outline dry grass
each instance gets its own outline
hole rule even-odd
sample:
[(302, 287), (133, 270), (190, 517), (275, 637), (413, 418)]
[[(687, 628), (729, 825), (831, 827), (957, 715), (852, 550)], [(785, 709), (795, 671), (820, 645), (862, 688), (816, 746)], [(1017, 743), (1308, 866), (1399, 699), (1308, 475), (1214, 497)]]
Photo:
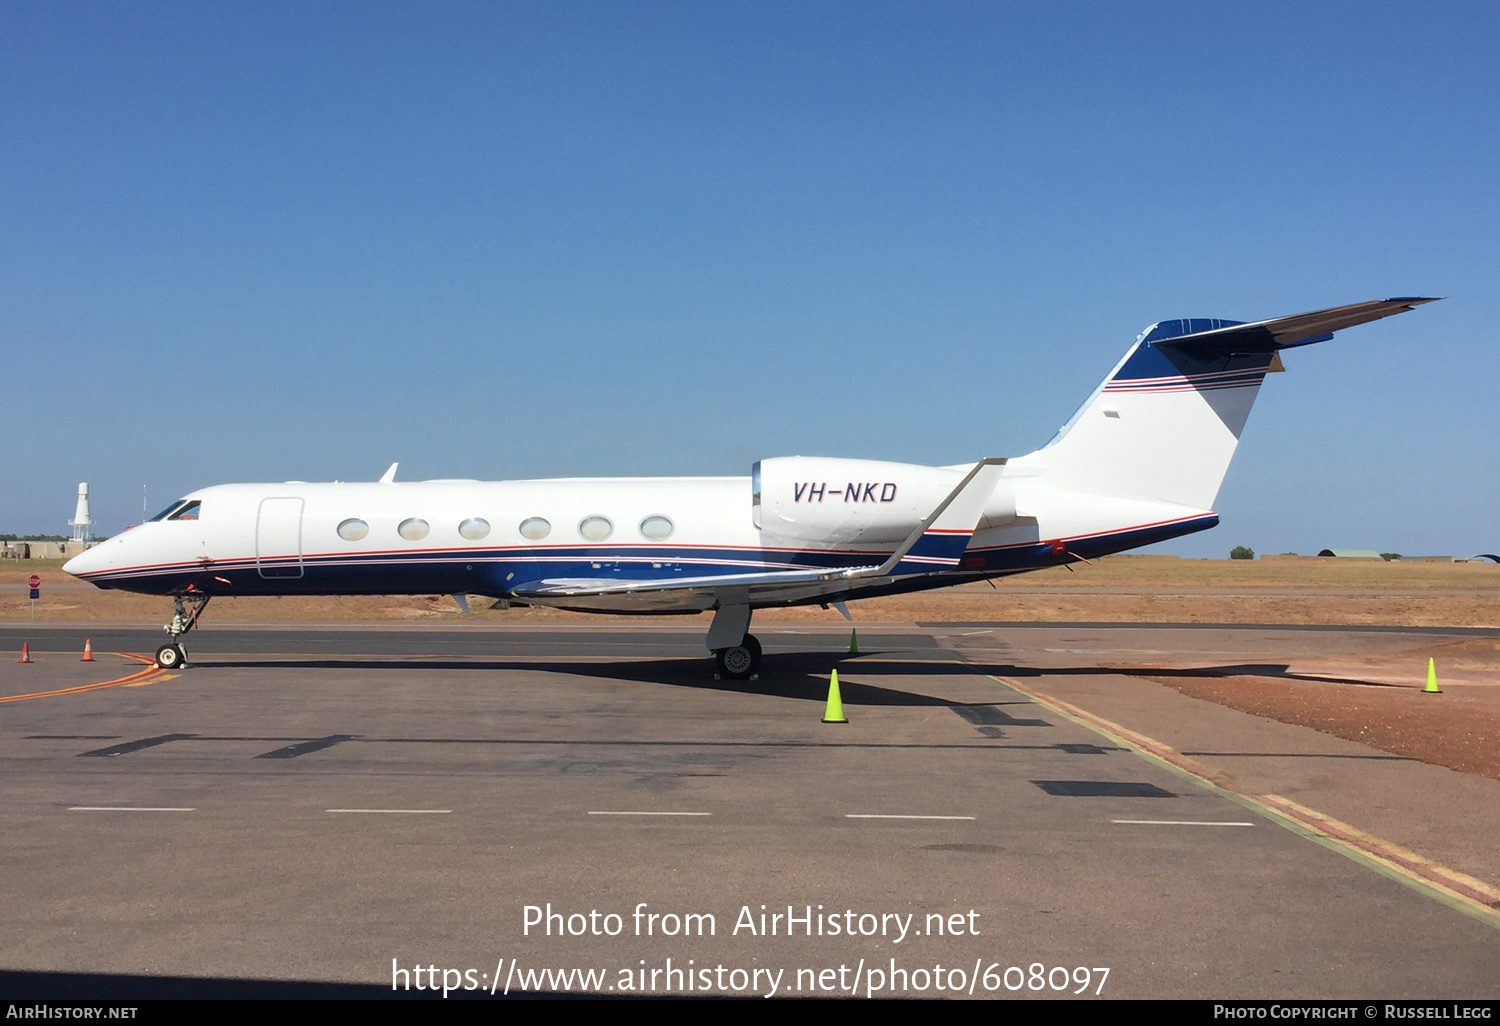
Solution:
[[(1369, 624), (1416, 626), (1500, 626), (1500, 566), (1485, 563), (1453, 564), (1315, 560), (1186, 560), (1146, 557), (1114, 557), (1075, 567), (1044, 570), (996, 581), (996, 586), (968, 585), (919, 594), (860, 600), (851, 607), (857, 620), (892, 622), (933, 621), (1060, 621)], [(25, 619), (31, 614), (24, 583), (33, 571), (44, 578), (36, 619), (114, 622), (163, 620), (171, 609), (167, 599), (97, 589), (63, 575), (60, 561), (36, 560), (0, 565), (0, 619)], [(462, 616), (448, 596), (360, 596), (352, 597), (250, 597), (215, 599), (210, 616), (222, 622), (459, 620)], [(474, 598), (474, 622), (566, 622), (591, 620), (597, 616), (542, 609), (489, 610), (487, 599)], [(761, 612), (756, 619), (761, 623), (835, 619), (838, 615), (815, 607)], [(664, 618), (670, 622), (700, 619), (692, 616)]]

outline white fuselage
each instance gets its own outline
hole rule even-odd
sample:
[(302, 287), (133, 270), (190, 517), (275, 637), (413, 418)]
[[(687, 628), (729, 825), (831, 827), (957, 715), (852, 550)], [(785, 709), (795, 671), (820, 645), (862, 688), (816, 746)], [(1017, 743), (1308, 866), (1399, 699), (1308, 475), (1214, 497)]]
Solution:
[[(880, 561), (916, 525), (961, 471), (862, 461), (807, 460), (790, 467), (758, 507), (751, 477), (247, 484), (214, 486), (184, 496), (190, 513), (147, 522), (108, 540), (67, 564), (68, 572), (104, 587), (161, 594), (196, 590), (207, 594), (481, 594), (504, 598), (540, 581), (574, 579), (664, 582), (747, 573), (858, 566)], [(1102, 554), (1212, 525), (1212, 515), (1199, 510), (1077, 496), (1050, 496), (1017, 460), (1013, 484), (997, 489), (958, 566), (933, 567), (942, 573), (883, 578), (846, 589), (846, 596), (955, 583), (956, 579), (1010, 573)], [(649, 611), (713, 607), (700, 591), (676, 606), (654, 599)], [(617, 610), (631, 608), (617, 598), (597, 603), (575, 597), (551, 604)]]

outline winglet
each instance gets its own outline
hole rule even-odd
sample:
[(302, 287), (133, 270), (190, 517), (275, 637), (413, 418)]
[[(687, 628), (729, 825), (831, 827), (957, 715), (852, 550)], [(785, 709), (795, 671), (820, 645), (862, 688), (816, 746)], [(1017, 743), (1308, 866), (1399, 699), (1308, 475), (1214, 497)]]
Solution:
[[(918, 526), (880, 566), (843, 572), (846, 578), (884, 576), (900, 569), (904, 572), (927, 573), (957, 566), (983, 512), (984, 506), (997, 485), (1006, 458), (986, 458), (977, 462), (952, 491)], [(923, 550), (909, 560), (910, 566), (902, 568), (901, 564), (919, 543), (924, 543)]]
[(394, 461), (379, 479), (379, 483), (385, 484), (394, 483), (396, 473), (399, 463)]

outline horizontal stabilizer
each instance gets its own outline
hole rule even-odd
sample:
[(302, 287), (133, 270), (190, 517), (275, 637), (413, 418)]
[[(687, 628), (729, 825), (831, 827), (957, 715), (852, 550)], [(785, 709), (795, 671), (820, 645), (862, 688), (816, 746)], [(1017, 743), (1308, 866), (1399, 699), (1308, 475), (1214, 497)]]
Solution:
[(1418, 305), (1433, 302), (1436, 298), (1406, 297), (1360, 303), (1258, 322), (1195, 330), (1215, 323), (1199, 321), (1169, 321), (1158, 324), (1145, 341), (1155, 348), (1175, 350), (1199, 359), (1213, 359), (1239, 355), (1274, 353), (1280, 350), (1329, 340), (1332, 332), (1411, 310)]

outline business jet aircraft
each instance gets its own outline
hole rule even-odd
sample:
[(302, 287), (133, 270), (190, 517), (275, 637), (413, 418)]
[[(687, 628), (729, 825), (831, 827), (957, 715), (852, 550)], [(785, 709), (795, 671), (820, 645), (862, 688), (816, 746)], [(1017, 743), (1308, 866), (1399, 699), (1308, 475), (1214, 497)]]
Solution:
[(98, 586), (173, 597), (176, 609), (156, 663), (167, 669), (185, 662), (181, 641), (214, 595), (451, 594), (466, 612), (466, 594), (486, 595), (506, 603), (614, 613), (715, 612), (705, 641), (721, 675), (742, 680), (757, 673), (762, 650), (748, 630), (755, 609), (810, 604), (832, 605), (847, 616), (844, 600), (934, 588), (1048, 567), (1155, 543), (1217, 525), (1212, 506), (1264, 374), (1283, 370), (1280, 351), (1327, 340), (1338, 330), (1409, 310), (1432, 299), (1411, 297), (1374, 301), (1253, 323), (1214, 319), (1171, 319), (1149, 327), (1049, 444), (1024, 456), (937, 467), (866, 460), (799, 456), (760, 460), (748, 478), (611, 478), (486, 482), (455, 480), (397, 483), (394, 466), (376, 483), (233, 484), (206, 488), (178, 500), (147, 522), (72, 558), (65, 571)]

